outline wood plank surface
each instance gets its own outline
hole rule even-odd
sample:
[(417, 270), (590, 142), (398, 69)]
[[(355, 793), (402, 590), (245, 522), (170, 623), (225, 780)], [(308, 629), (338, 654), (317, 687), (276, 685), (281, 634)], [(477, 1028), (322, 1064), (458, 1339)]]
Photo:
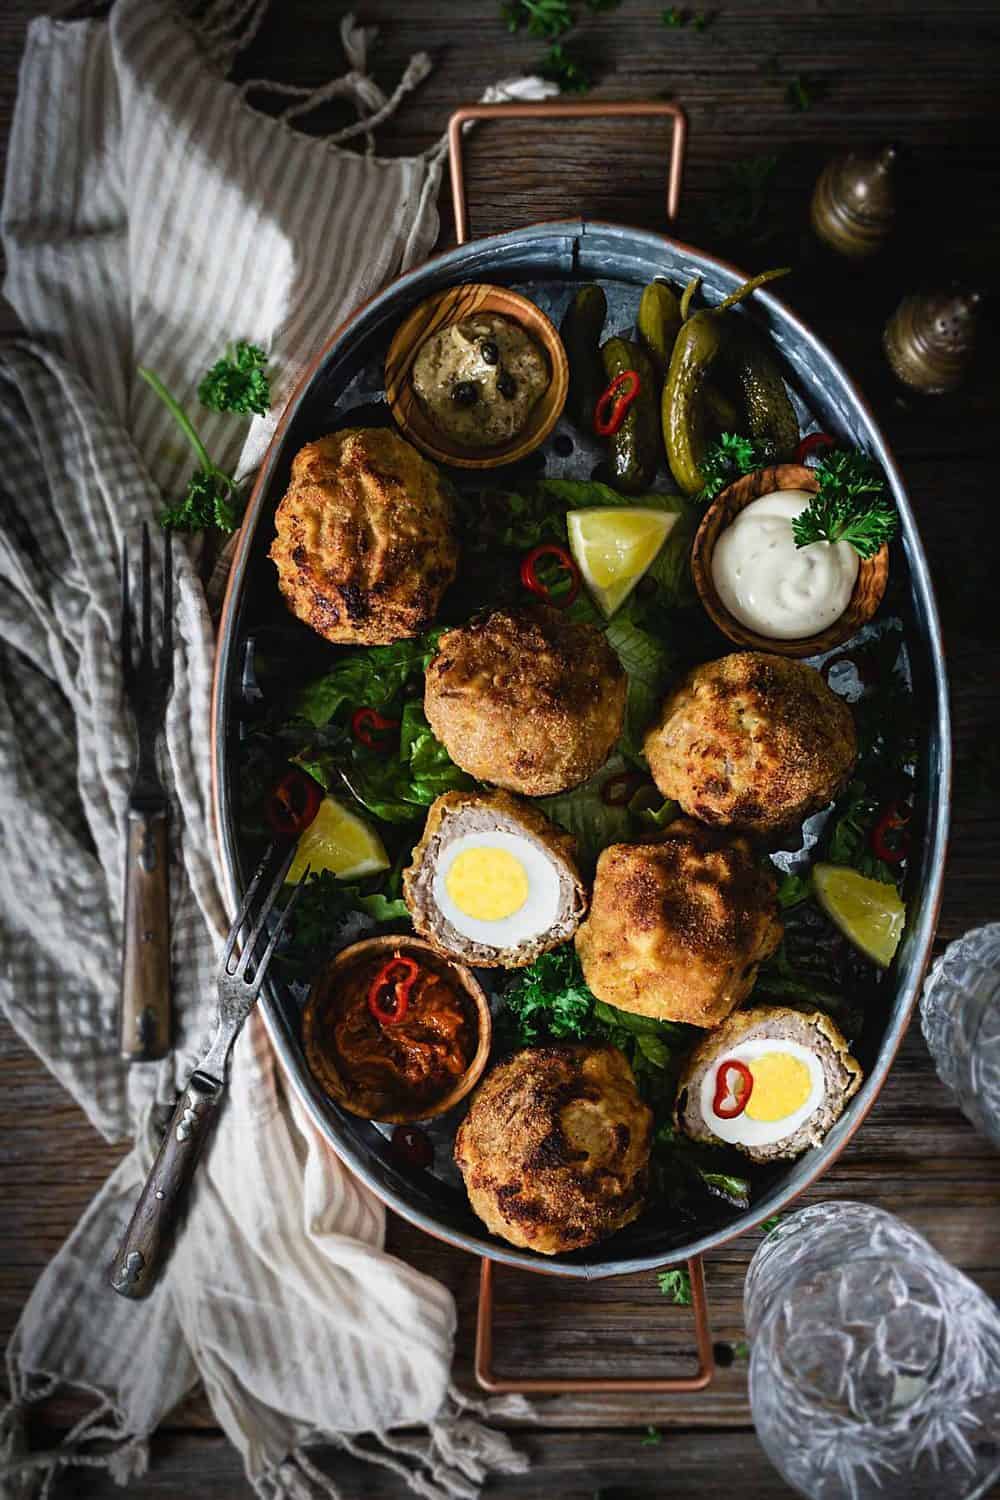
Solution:
[[(1000, 404), (995, 374), (996, 301), (987, 308), (979, 364), (963, 392), (937, 401), (913, 397), (896, 387), (880, 355), (880, 328), (900, 296), (918, 286), (964, 278), (995, 293), (1000, 253), (1000, 12), (991, 0), (928, 3), (888, 0), (751, 0), (715, 7), (705, 32), (661, 26), (662, 4), (627, 0), (617, 11), (582, 17), (568, 44), (586, 54), (599, 77), (594, 98), (677, 97), (689, 113), (691, 135), (678, 235), (754, 269), (773, 262), (797, 265), (784, 295), (856, 374), (901, 463), (934, 572), (945, 629), (956, 742), (956, 800), (938, 944), (997, 916), (1000, 899), (998, 577), (1000, 545), (991, 477)], [(708, 1257), (707, 1272), (713, 1331), (721, 1368), (707, 1393), (676, 1398), (555, 1398), (537, 1403), (538, 1421), (517, 1437), (533, 1461), (529, 1474), (491, 1486), (491, 1493), (530, 1500), (675, 1494), (767, 1500), (791, 1493), (767, 1463), (749, 1427), (745, 1363), (732, 1353), (743, 1335), (741, 1282), (759, 1236), (753, 1233)], [(878, 1203), (902, 1215), (995, 1297), (1000, 1295), (1000, 1159), (953, 1108), (914, 1026), (875, 1109), (840, 1161), (803, 1201), (847, 1196)], [(0, 1338), (6, 1339), (32, 1283), (118, 1159), (7, 1027), (0, 1026)], [(662, 230), (666, 132), (588, 122), (570, 126), (495, 125), (478, 130), (466, 149), (473, 233), (579, 212)], [(583, 1375), (598, 1365), (620, 1374), (679, 1368), (692, 1356), (690, 1313), (665, 1304), (651, 1275), (580, 1285), (500, 1269), (496, 1279), (496, 1368)], [(531, 69), (547, 44), (505, 30), (493, 0), (370, 0), (358, 14), (383, 32), (372, 71), (390, 91), (412, 52), (424, 47), (435, 65), (430, 77), (378, 134), (385, 155), (429, 149), (444, 131), (449, 112), (498, 78)], [(807, 238), (808, 191), (827, 154), (846, 145), (887, 141), (903, 147), (902, 226), (891, 250), (864, 271), (829, 262)], [(153, 1468), (128, 1494), (244, 1499), (249, 1492), (233, 1449), (215, 1430), (203, 1399), (181, 1409), (153, 1444)], [(236, 68), (238, 75), (317, 85), (343, 70), (337, 23), (346, 7), (321, 0), (281, 0)], [(723, 243), (713, 214), (733, 163), (763, 150), (780, 154), (770, 209), (777, 232), (767, 247)], [(469, 1389), (479, 1263), (391, 1218), (389, 1248), (453, 1288), (460, 1310), (455, 1378)], [(7, 137), (25, 24), (46, 7), (31, 0), (8, 0), (0, 14), (0, 153)], [(407, 1493), (392, 1476), (332, 1453), (323, 1460), (348, 1497), (397, 1500)], [(101, 1499), (122, 1492), (89, 1471), (63, 1477), (56, 1494)], [(48, 1406), (34, 1437), (54, 1439), (80, 1408), (65, 1398)], [(784, 91), (796, 75), (806, 77), (816, 102), (802, 114), (789, 110)], [(307, 122), (318, 133), (350, 118), (339, 106), (326, 106)], [(441, 244), (452, 239), (451, 211), (443, 194)], [(659, 1446), (641, 1442), (648, 1424), (664, 1434)]]

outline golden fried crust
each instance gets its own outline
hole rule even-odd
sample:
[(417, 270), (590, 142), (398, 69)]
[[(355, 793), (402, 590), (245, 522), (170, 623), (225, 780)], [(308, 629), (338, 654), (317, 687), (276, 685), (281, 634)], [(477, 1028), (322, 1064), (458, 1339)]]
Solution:
[(665, 703), (658, 720), (646, 735), (645, 751), (656, 785), (665, 797), (676, 799), (687, 813), (714, 825), (729, 825), (762, 835), (773, 835), (796, 827), (808, 816), (828, 803), (848, 778), (858, 756), (854, 723), (849, 705), (830, 690), (817, 670), (796, 660), (766, 653), (735, 653), (695, 668)]
[(629, 1012), (711, 1028), (725, 1018), (752, 990), (759, 964), (777, 949), (782, 937), (774, 876), (744, 836), (727, 834), (682, 817), (670, 824), (657, 844), (615, 844), (602, 851), (598, 861), (589, 916), (577, 931), (575, 942), (587, 983), (599, 999)]
[(531, 797), (554, 794), (584, 782), (601, 767), (621, 734), (628, 681), (619, 661), (600, 630), (589, 624), (567, 621), (557, 609), (539, 605), (518, 612), (496, 611), (445, 634), (426, 674), (425, 710), (432, 729), (458, 765), (476, 778)]
[(326, 639), (337, 643), (386, 644), (418, 634), (432, 622), (444, 592), (455, 576), (458, 558), (451, 499), (435, 467), (390, 428), (345, 429), (304, 446), (293, 459), (290, 485), (278, 508), (270, 556), (277, 567), (279, 586), (292, 612)]
[[(484, 791), (452, 791), (440, 795), (430, 807), (421, 841), (413, 849), (412, 862), (403, 872), (403, 894), (416, 931), (433, 945), (438, 952), (475, 966), (515, 968), (529, 964), (541, 954), (571, 939), (586, 909), (588, 898), (575, 861), (576, 841), (572, 836), (550, 822), (536, 807), (501, 790)], [(487, 833), (495, 830), (524, 835), (545, 850), (557, 870), (560, 892), (558, 916), (549, 930), (523, 941), (515, 947), (493, 948), (470, 939), (455, 928), (438, 907), (433, 892), (437, 861), (447, 841), (470, 833)]]
[(647, 1190), (653, 1114), (638, 1095), (631, 1069), (621, 1052), (611, 1046), (555, 1045), (524, 1050), (492, 1069), (480, 1085), (455, 1140), (455, 1160), (464, 1177), (471, 1205), (490, 1230), (513, 1244), (549, 1255), (585, 1247), (621, 1228), (640, 1214)]

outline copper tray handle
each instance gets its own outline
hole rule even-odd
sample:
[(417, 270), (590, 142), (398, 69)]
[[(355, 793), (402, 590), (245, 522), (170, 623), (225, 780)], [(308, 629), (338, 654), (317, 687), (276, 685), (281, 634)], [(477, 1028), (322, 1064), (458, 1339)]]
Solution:
[(459, 246), (467, 241), (469, 233), (462, 150), (462, 126), (468, 122), (495, 119), (551, 119), (672, 117), (673, 125), (666, 193), (666, 218), (671, 224), (676, 217), (679, 205), (687, 132), (686, 116), (680, 106), (670, 101), (624, 101), (620, 102), (554, 102), (483, 104), (464, 106), (455, 111), (450, 118), (448, 129), (451, 180), (456, 236)]
[(714, 1359), (706, 1295), (703, 1263), (700, 1255), (687, 1260), (691, 1286), (698, 1364), (696, 1371), (687, 1376), (616, 1378), (567, 1378), (518, 1376), (498, 1377), (493, 1372), (493, 1261), (484, 1258), (481, 1262), (479, 1298), (476, 1333), (475, 1374), (478, 1384), (488, 1392), (498, 1394), (637, 1393), (687, 1393), (704, 1389), (714, 1377)]

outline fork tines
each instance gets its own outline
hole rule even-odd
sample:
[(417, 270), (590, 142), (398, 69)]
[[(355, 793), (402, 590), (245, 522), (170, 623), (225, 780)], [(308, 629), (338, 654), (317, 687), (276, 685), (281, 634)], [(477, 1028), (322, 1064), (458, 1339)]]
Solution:
[(162, 613), (159, 650), (154, 663), (152, 619), (151, 547), (148, 526), (144, 521), (141, 531), (141, 550), (136, 609), (132, 607), (127, 538), (123, 542), (121, 585), (121, 613), (120, 634), (122, 667), (126, 690), (130, 697), (157, 688), (162, 696), (170, 691), (173, 669), (173, 551), (169, 535), (165, 539), (162, 574)]
[[(248, 978), (248, 969), (259, 941), (283, 888), (297, 846), (292, 841), (282, 852), (276, 866), (279, 846), (272, 844), (265, 853), (246, 891), (239, 911), (230, 931), (221, 963), (221, 969), (229, 978), (244, 981), (256, 992), (262, 982), (271, 957), (304, 888), (308, 873), (308, 869), (281, 911), (261, 958), (254, 966), (252, 975)], [(259, 891), (269, 879), (267, 894), (258, 909), (255, 920), (234, 967), (231, 963), (242, 931), (248, 921)]]

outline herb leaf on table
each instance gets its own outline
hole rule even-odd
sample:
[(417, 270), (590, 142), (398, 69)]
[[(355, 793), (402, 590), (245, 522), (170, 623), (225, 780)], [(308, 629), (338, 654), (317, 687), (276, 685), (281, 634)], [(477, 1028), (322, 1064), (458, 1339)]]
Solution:
[(661, 1293), (675, 1304), (687, 1306), (691, 1305), (692, 1299), (692, 1293), (689, 1273), (685, 1267), (671, 1267), (657, 1273), (657, 1281)]
[(581, 57), (570, 52), (560, 43), (555, 43), (542, 58), (537, 66), (537, 72), (542, 78), (557, 83), (560, 93), (582, 94), (590, 91), (593, 81), (590, 70)]
[(771, 211), (771, 190), (780, 159), (778, 153), (760, 153), (727, 166), (719, 191), (714, 195), (706, 209), (706, 219), (712, 233), (725, 242), (740, 240), (743, 245), (762, 246), (782, 232)]
[(515, 33), (524, 27), (531, 36), (554, 39), (568, 31), (574, 25), (574, 17), (568, 0), (508, 0), (501, 7), (501, 15), (511, 33)]

